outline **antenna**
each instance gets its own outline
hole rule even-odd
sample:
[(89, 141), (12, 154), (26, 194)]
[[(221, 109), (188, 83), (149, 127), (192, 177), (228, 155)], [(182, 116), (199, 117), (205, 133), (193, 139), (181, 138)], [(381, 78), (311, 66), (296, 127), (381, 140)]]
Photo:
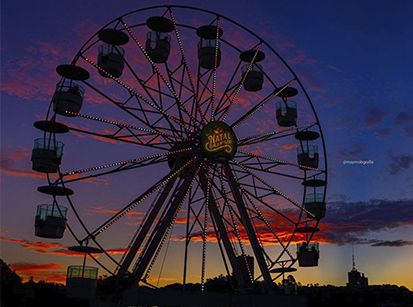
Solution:
[(353, 264), (352, 270), (356, 270), (355, 265), (354, 250), (354, 246), (352, 246), (352, 266)]

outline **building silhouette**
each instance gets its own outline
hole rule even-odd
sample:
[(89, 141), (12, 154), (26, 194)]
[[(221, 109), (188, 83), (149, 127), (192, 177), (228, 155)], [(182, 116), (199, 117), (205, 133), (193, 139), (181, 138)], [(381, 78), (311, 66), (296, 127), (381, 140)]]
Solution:
[(363, 288), (368, 287), (368, 278), (362, 273), (357, 270), (355, 265), (354, 250), (353, 248), (352, 259), (352, 269), (348, 274), (348, 280), (347, 287), (352, 288)]

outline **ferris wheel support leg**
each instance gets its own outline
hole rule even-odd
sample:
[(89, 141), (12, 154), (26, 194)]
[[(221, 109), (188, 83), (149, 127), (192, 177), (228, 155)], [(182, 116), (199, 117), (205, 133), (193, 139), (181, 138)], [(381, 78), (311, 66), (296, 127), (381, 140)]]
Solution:
[(124, 260), (121, 265), (117, 274), (117, 277), (120, 278), (126, 273), (143, 242), (158, 214), (174, 185), (177, 177), (174, 177), (167, 183), (162, 192), (151, 211), (148, 216), (139, 233), (127, 254)]
[(261, 245), (260, 245), (256, 236), (255, 231), (251, 222), (243, 199), (239, 189), (237, 185), (237, 182), (231, 169), (229, 164), (227, 162), (224, 166), (224, 170), (232, 193), (241, 218), (242, 223), (246, 230), (252, 248), (259, 267), (264, 280), (264, 284), (266, 289), (270, 291), (274, 288), (274, 285), (268, 268), (265, 260)]
[(196, 171), (196, 167), (194, 167), (187, 172), (182, 184), (179, 188), (179, 190), (173, 200), (168, 210), (162, 219), (158, 223), (157, 227), (155, 229), (156, 232), (151, 241), (147, 243), (148, 248), (145, 248), (145, 251), (135, 269), (133, 273), (136, 281), (139, 282), (142, 278), (144, 274), (147, 269), (150, 262), (154, 256), (158, 247), (165, 235), (168, 229), (171, 225), (183, 201), (192, 182)]
[[(209, 191), (209, 195), (207, 195), (207, 179), (204, 174), (200, 174), (200, 180), (202, 189), (205, 195), (205, 198), (209, 200), (208, 208), (214, 221), (217, 226), (218, 230), (228, 257), (239, 288), (252, 288), (252, 283), (243, 277), (248, 275), (247, 267), (238, 265), (238, 263), (236, 259), (236, 255), (234, 251), (225, 226), (221, 216), (220, 212), (213, 196), (213, 192)], [(246, 272), (242, 272), (243, 269)]]

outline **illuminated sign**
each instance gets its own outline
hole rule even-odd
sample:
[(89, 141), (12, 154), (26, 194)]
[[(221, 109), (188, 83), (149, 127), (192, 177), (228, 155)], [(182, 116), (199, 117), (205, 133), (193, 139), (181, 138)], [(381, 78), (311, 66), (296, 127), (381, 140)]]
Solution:
[(230, 126), (222, 122), (209, 122), (204, 128), (201, 133), (201, 143), (202, 149), (205, 155), (209, 158), (220, 160), (225, 160), (232, 159), (236, 151), (237, 145), (236, 139), (235, 135)]

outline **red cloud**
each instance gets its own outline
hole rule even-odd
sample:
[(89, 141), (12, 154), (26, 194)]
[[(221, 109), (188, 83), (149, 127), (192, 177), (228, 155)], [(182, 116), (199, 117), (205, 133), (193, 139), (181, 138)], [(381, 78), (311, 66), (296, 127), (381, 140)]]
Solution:
[(113, 249), (107, 249), (106, 252), (107, 252), (111, 255), (122, 255), (129, 250), (126, 248), (115, 248)]
[(286, 144), (282, 145), (282, 146), (280, 150), (281, 153), (288, 152), (289, 152), (293, 150), (297, 147), (297, 144)]
[(63, 265), (59, 263), (48, 263), (44, 264), (28, 263), (14, 263), (9, 265), (13, 270), (25, 280), (27, 280), (32, 276), (35, 281), (43, 280), (48, 282), (59, 283), (64, 284), (66, 279), (65, 269)]
[[(87, 213), (91, 214), (95, 213), (98, 214), (115, 214), (119, 212), (119, 210), (113, 209), (109, 209), (99, 205), (95, 206), (94, 206), (91, 208), (86, 210)], [(136, 215), (140, 216), (144, 214), (145, 213), (138, 211), (134, 210), (126, 213), (127, 216), (132, 216)]]
[[(44, 242), (38, 241), (34, 242), (23, 239), (18, 239), (6, 237), (0, 237), (1, 241), (19, 244), (23, 248), (27, 249), (33, 252), (38, 253), (50, 255), (64, 256), (75, 257), (83, 257), (84, 254), (71, 251), (66, 248), (68, 247), (59, 243), (51, 242)], [(122, 254), (128, 249), (122, 248), (114, 248), (112, 249), (108, 249), (107, 252), (114, 255), (118, 254)]]
[[(31, 150), (23, 148), (18, 148), (14, 150), (6, 150), (2, 151), (2, 156), (0, 162), (0, 171), (4, 176), (18, 177), (31, 178), (45, 180), (47, 179), (46, 174), (42, 173), (36, 172), (29, 170), (28, 165), (30, 162)], [(84, 182), (98, 184), (108, 184), (109, 180), (106, 178), (89, 178), (83, 180)], [(24, 167), (22, 168), (15, 166), (19, 162), (26, 162)], [(50, 174), (51, 179), (57, 179), (57, 174)], [(75, 175), (71, 176), (71, 180), (80, 176), (79, 175)]]

